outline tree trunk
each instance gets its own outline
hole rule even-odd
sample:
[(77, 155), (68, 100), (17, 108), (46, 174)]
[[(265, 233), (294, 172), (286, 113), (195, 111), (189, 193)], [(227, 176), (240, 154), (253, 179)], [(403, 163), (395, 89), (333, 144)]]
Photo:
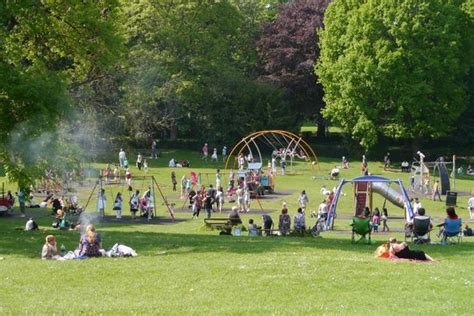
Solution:
[(173, 122), (171, 126), (170, 127), (170, 141), (176, 141), (178, 137), (178, 130), (177, 125)]
[(317, 138), (325, 138), (326, 136), (326, 125), (324, 120), (318, 120), (317, 125)]

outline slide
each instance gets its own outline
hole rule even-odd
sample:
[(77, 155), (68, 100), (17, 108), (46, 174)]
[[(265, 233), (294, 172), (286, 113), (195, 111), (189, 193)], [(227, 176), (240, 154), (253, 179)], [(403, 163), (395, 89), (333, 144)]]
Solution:
[(372, 182), (372, 191), (377, 193), (383, 196), (384, 197), (389, 201), (395, 205), (401, 208), (404, 208), (404, 201), (403, 194), (399, 192), (385, 183), (381, 182)]
[(403, 186), (399, 186), (402, 192), (398, 192), (398, 191), (391, 187), (387, 183), (381, 182), (372, 182), (372, 191), (381, 195), (395, 205), (405, 210), (405, 202), (407, 206), (406, 219), (408, 222), (414, 216), (412, 207), (409, 201), (409, 198), (407, 193)]
[(439, 171), (441, 188), (441, 194), (445, 195), (448, 190), (449, 192), (450, 188), (450, 178), (448, 170), (445, 163), (439, 162), (441, 163), (437, 163), (437, 166)]

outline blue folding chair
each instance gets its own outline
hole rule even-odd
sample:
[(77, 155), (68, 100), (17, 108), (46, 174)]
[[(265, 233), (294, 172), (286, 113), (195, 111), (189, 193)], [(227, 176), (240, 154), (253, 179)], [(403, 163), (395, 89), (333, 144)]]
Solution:
[(446, 243), (458, 243), (462, 242), (462, 221), (459, 217), (458, 219), (445, 219), (445, 225), (443, 233), (443, 242)]

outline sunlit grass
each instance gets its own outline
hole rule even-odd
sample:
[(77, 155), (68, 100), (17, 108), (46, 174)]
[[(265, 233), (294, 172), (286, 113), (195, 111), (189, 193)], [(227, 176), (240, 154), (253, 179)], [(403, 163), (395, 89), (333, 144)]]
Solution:
[[(55, 231), (50, 226), (52, 219), (46, 211), (33, 210), (28, 214), (36, 217), (42, 230), (35, 232), (22, 232), (25, 219), (13, 217), (0, 217), (0, 302), (0, 314), (42, 314), (91, 313), (122, 314), (126, 313), (149, 314), (379, 314), (469, 314), (472, 310), (472, 293), (474, 289), (473, 240), (466, 236), (462, 245), (412, 245), (416, 249), (423, 249), (440, 262), (433, 264), (392, 262), (375, 259), (373, 253), (375, 246), (392, 235), (403, 240), (401, 233), (385, 234), (373, 234), (374, 245), (351, 245), (348, 218), (336, 219), (336, 232), (325, 232), (322, 238), (302, 237), (229, 237), (217, 236), (218, 232), (201, 230), (202, 218), (192, 221), (190, 212), (177, 210), (178, 223), (170, 224), (164, 206), (160, 204), (158, 209), (159, 221), (152, 224), (132, 223), (126, 218), (123, 223), (98, 223), (98, 229), (102, 236), (105, 249), (118, 242), (131, 246), (140, 254), (138, 258), (110, 259), (95, 259), (63, 262), (43, 261), (38, 258), (45, 235), (52, 233), (70, 251), (78, 245), (79, 233), (74, 231)], [(295, 214), (297, 194), (304, 189), (309, 193), (310, 209), (316, 209), (323, 197), (319, 192), (322, 185), (332, 188), (339, 182), (326, 179), (329, 171), (339, 160), (321, 158), (320, 170), (313, 170), (303, 162), (294, 163), (295, 175), (278, 176), (276, 190), (282, 194), (275, 199), (261, 199), (262, 207), (276, 220), (283, 200), (288, 202), (291, 215)], [(151, 161), (151, 172), (162, 186), (164, 194), (179, 207), (183, 204), (177, 194), (171, 190), (170, 168), (165, 167), (170, 158), (191, 160), (194, 171), (212, 173), (224, 164), (201, 161), (199, 153), (168, 150), (159, 161)], [(348, 186), (343, 190), (347, 195), (341, 199), (338, 212), (347, 216), (353, 213), (352, 187)], [(444, 217), (444, 203), (422, 199), (429, 214), (440, 219)], [(400, 178), (408, 184), (408, 175), (397, 172), (384, 172), (380, 163), (370, 162), (371, 172), (392, 178)], [(351, 169), (342, 171), (342, 176), (349, 179), (360, 175), (358, 162), (354, 162)], [(260, 222), (261, 210), (253, 200), (251, 213), (244, 216), (244, 221), (253, 218)], [(459, 197), (457, 211), (467, 220), (467, 197)], [(470, 191), (472, 184), (471, 179), (462, 179), (455, 184), (462, 190)], [(387, 202), (390, 216), (402, 216), (403, 211)], [(110, 196), (115, 194), (119, 187), (108, 187), (109, 206), (107, 215), (112, 215)], [(401, 228), (403, 221), (392, 219), (389, 223), (392, 228)], [(213, 173), (202, 177), (204, 184), (214, 183)], [(374, 195), (374, 206), (383, 206), (384, 199)], [(136, 181), (133, 187), (145, 189), (148, 183)], [(175, 169), (178, 179), (190, 169)], [(143, 174), (132, 167), (134, 175)], [(94, 212), (94, 200), (89, 211)], [(14, 184), (8, 184), (8, 188), (15, 189)]]

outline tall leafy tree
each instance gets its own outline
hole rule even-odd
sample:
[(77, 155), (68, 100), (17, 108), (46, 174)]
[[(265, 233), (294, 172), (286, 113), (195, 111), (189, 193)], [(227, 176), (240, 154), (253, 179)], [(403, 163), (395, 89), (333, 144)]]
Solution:
[[(259, 55), (262, 60), (265, 78), (285, 88), (286, 94), (294, 109), (299, 115), (299, 120), (303, 120), (309, 117), (321, 118), (319, 114), (324, 105), (322, 87), (317, 82), (317, 78), (314, 72), (314, 65), (319, 56), (319, 40), (316, 30), (323, 27), (323, 17), (330, 0), (295, 0), (279, 6), (278, 14), (274, 20), (264, 24), (262, 36), (257, 43)], [(324, 134), (324, 128), (318, 128), (320, 135)], [(324, 124), (323, 120), (318, 119), (320, 126)]]
[(10, 179), (19, 181), (20, 186), (24, 186), (41, 174), (44, 166), (56, 162), (63, 152), (55, 151), (55, 145), (63, 136), (53, 133), (70, 110), (71, 100), (68, 88), (85, 84), (101, 69), (108, 67), (115, 59), (117, 55), (119, 41), (115, 35), (114, 16), (117, 3), (113, 1), (80, 2), (71, 0), (65, 1), (3, 1), (0, 6), (0, 159), (6, 170)]
[[(248, 19), (242, 12), (248, 12), (229, 1), (200, 1), (196, 2), (164, 0), (162, 1), (138, 1), (127, 4), (126, 14), (129, 18), (125, 28), (130, 49), (128, 60), (130, 61), (129, 78), (125, 86), (126, 96), (125, 112), (131, 122), (139, 122), (131, 127), (132, 133), (138, 137), (156, 136), (162, 129), (179, 130), (198, 139), (219, 142), (236, 138), (250, 130), (256, 129), (267, 123), (281, 124), (282, 118), (286, 116), (285, 108), (274, 88), (255, 80), (252, 75), (256, 60), (256, 54), (252, 44), (253, 37), (252, 25), (255, 25), (256, 18)], [(143, 117), (143, 113), (150, 114), (149, 120)]]
[(364, 147), (369, 148), (376, 143), (379, 134), (397, 138), (411, 138), (417, 140), (427, 137), (437, 137), (448, 134), (466, 105), (466, 78), (473, 61), (472, 43), (474, 31), (472, 21), (460, 6), (466, 1), (422, 0), (381, 0), (363, 1), (342, 0), (331, 3), (325, 15), (325, 29), (320, 32), (321, 54), (316, 71), (324, 88), (326, 105), (324, 116), (338, 124)]

